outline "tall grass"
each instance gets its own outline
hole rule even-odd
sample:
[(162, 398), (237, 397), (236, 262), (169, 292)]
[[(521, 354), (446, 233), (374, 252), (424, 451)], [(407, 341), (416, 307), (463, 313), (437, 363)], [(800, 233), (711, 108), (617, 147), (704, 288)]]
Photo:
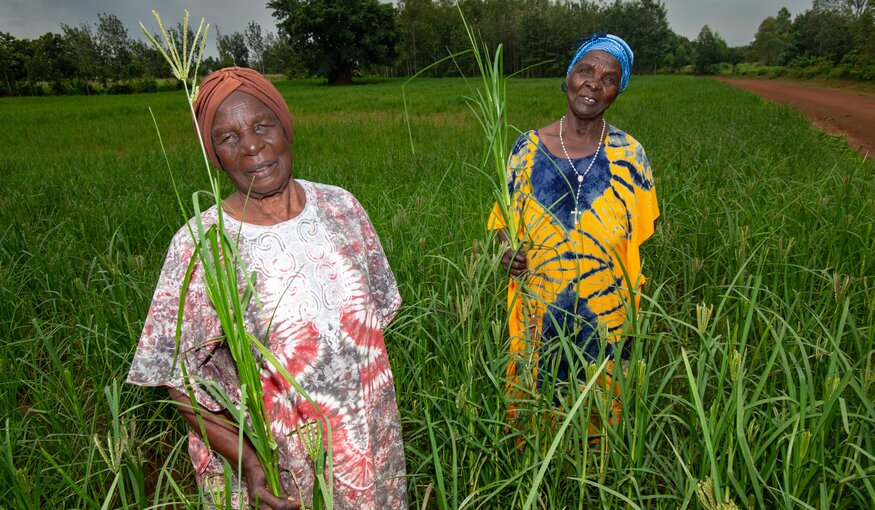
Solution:
[[(398, 392), (413, 508), (523, 508), (537, 482), (532, 508), (713, 508), (730, 500), (739, 508), (868, 508), (875, 495), (875, 391), (875, 255), (875, 169), (838, 140), (811, 129), (799, 115), (718, 83), (690, 77), (637, 77), (607, 113), (607, 121), (633, 134), (648, 149), (663, 213), (654, 236), (644, 246), (645, 297), (632, 335), (633, 355), (623, 381), (624, 414), (602, 450), (586, 442), (589, 414), (599, 412), (603, 395), (596, 390), (585, 396), (550, 458), (550, 447), (566, 417), (533, 393), (518, 401), (532, 426), (507, 424), (505, 277), (498, 269), (497, 250), (484, 233), (493, 184), (469, 167), (482, 156), (480, 128), (465, 104), (468, 87), (460, 80), (417, 80), (406, 87), (415, 154), (411, 154), (398, 80), (338, 90), (309, 82), (279, 82), (296, 122), (294, 176), (345, 186), (362, 201), (377, 229), (406, 302), (386, 335)], [(179, 223), (178, 206), (151, 132), (147, 106), (152, 105), (183, 195), (206, 187), (181, 92), (143, 96), (4, 100), (0, 113), (5, 128), (0, 140), (0, 365), (0, 498), (15, 508), (94, 508), (123, 506), (120, 490), (93, 440), (115, 445), (124, 431), (129, 451), (118, 466), (141, 473), (148, 505), (197, 500), (184, 442), (185, 428), (159, 391), (122, 385), (169, 239)], [(559, 80), (511, 80), (507, 85), (509, 124), (527, 130), (559, 118), (565, 106)], [(570, 408), (582, 394), (573, 388), (564, 397)], [(125, 486), (125, 499), (136, 502), (137, 492)]]

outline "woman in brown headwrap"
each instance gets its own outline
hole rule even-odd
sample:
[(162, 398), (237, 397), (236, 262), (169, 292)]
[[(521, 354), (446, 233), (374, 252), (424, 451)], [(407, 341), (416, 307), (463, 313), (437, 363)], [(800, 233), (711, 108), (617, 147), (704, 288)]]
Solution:
[[(228, 482), (234, 509), (258, 501), (260, 508), (291, 509), (310, 504), (314, 479), (313, 465), (297, 430), (313, 420), (327, 420), (331, 424), (335, 509), (367, 509), (406, 508), (405, 467), (393, 381), (382, 333), (401, 305), (397, 286), (377, 236), (363, 208), (350, 193), (337, 187), (292, 178), (291, 117), (284, 99), (269, 81), (252, 69), (225, 68), (210, 75), (201, 83), (194, 106), (203, 143), (212, 163), (223, 170), (238, 189), (222, 203), (226, 227), (239, 241), (239, 252), (247, 269), (256, 273), (255, 286), (258, 295), (245, 316), (248, 330), (262, 339), (319, 406), (318, 411), (305, 401), (269, 363), (262, 366), (264, 398), (278, 450), (284, 499), (272, 496), (252, 447), (246, 440), (238, 450), (238, 431), (216, 397), (215, 385), (232, 398), (240, 394), (234, 361), (220, 338), (222, 330), (204, 288), (201, 267), (196, 263), (185, 302), (179, 353), (191, 381), (196, 403), (189, 400), (176, 354), (175, 335), (181, 284), (195, 249), (188, 227), (178, 230), (171, 243), (127, 380), (135, 385), (167, 387), (190, 428), (189, 449), (200, 486), (209, 500), (224, 505), (224, 486)], [(238, 480), (224, 480), (222, 456), (234, 470), (240, 464), (244, 490), (237, 494)], [(215, 206), (200, 216), (206, 228), (218, 221)], [(206, 437), (202, 437), (192, 405), (200, 407)]]

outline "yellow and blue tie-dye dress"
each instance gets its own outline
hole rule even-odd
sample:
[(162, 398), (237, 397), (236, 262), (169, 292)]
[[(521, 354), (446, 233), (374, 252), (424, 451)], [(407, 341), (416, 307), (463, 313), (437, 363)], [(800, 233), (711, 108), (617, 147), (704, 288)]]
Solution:
[[(630, 306), (639, 306), (638, 290), (645, 281), (641, 271), (640, 245), (653, 234), (655, 220), (659, 213), (651, 169), (643, 148), (634, 138), (610, 125), (602, 149), (595, 155), (596, 159), (578, 190), (578, 175), (567, 160), (553, 155), (540, 140), (537, 131), (526, 132), (517, 141), (508, 162), (508, 180), (512, 202), (510, 211), (527, 251), (529, 272), (525, 282), (526, 299), (520, 299), (518, 282), (511, 279), (509, 294), (511, 351), (520, 355), (524, 353), (538, 360), (533, 369), (555, 373), (560, 380), (568, 380), (569, 362), (565, 354), (554, 354), (558, 337), (573, 339), (583, 357), (571, 366), (582, 368), (584, 362), (596, 360), (602, 350), (607, 358), (628, 357), (628, 341), (620, 353), (615, 353)], [(489, 229), (506, 228), (506, 222), (496, 203), (489, 221)], [(579, 171), (589, 167), (592, 156), (572, 160)], [(516, 374), (516, 362), (507, 368), (509, 377)], [(526, 345), (530, 338), (535, 345)]]

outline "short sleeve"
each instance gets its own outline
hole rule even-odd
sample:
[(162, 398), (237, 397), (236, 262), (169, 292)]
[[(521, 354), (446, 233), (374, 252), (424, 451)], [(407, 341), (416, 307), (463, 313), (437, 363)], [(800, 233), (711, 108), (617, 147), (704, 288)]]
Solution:
[(195, 248), (187, 228), (182, 228), (172, 240), (162, 269), (127, 378), (128, 383), (143, 386), (166, 386), (187, 394), (182, 362), (189, 377), (189, 384), (199, 404), (212, 411), (218, 411), (223, 407), (205, 386), (206, 380), (220, 385), (233, 402), (239, 399), (236, 370), (227, 348), (221, 347), (221, 327), (213, 307), (205, 291), (199, 264), (195, 265), (186, 299), (178, 346), (176, 332), (181, 290)]
[(401, 298), (396, 281), (377, 234), (366, 212), (353, 195), (349, 194), (356, 214), (361, 226), (361, 231), (367, 263), (368, 279), (370, 287), (370, 297), (374, 301), (378, 315), (378, 321), (381, 328), (385, 328), (395, 317), (401, 304)]
[(641, 150), (641, 159), (642, 167), (641, 174), (643, 178), (641, 183), (635, 187), (635, 223), (633, 229), (633, 241), (638, 247), (642, 244), (654, 234), (655, 222), (660, 213), (656, 194), (656, 190), (651, 167), (648, 159), (642, 148)]
[(636, 291), (647, 281), (641, 270), (642, 266), (640, 246), (654, 234), (655, 222), (660, 213), (656, 195), (656, 190), (651, 168), (647, 157), (640, 145), (637, 145), (633, 177), (634, 183), (634, 202), (632, 212), (632, 231), (626, 253), (626, 267), (631, 268), (629, 275), (633, 288), (636, 292), (635, 303), (637, 308), (640, 303), (640, 295)]
[(512, 214), (516, 211), (521, 209), (521, 204), (517, 203), (522, 199), (519, 192), (523, 175), (522, 169), (525, 159), (525, 155), (531, 152), (532, 136), (532, 132), (528, 132), (520, 136), (515, 143), (511, 153), (508, 158), (505, 169), (505, 177), (511, 200), (512, 202), (506, 212), (497, 201), (493, 205), (487, 224), (487, 230), (499, 230), (507, 227), (507, 214)]

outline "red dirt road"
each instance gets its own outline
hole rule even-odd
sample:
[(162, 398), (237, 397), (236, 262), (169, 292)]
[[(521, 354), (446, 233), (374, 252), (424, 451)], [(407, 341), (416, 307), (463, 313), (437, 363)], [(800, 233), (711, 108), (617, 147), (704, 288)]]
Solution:
[(744, 79), (719, 79), (723, 82), (752, 91), (767, 100), (791, 105), (804, 113), (818, 127), (830, 133), (844, 135), (852, 146), (858, 149), (860, 153), (869, 158), (875, 157), (875, 98), (832, 90), (815, 88), (785, 83), (772, 80)]

